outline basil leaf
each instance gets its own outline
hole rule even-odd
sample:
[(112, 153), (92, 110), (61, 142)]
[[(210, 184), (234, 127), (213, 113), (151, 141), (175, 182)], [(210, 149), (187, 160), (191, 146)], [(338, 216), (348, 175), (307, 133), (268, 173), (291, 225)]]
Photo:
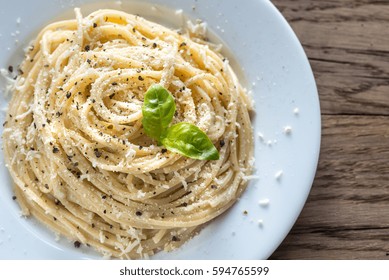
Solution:
[(160, 85), (158, 84), (153, 84), (147, 91), (144, 98), (144, 102), (142, 108), (142, 112), (143, 116), (142, 123), (146, 134), (150, 137), (160, 142), (162, 137), (172, 120), (176, 109), (174, 99), (170, 92)]
[(169, 150), (173, 152), (178, 153), (187, 157), (202, 160), (215, 160), (219, 159), (219, 154), (217, 150), (211, 141), (205, 133), (201, 129), (194, 125), (189, 123), (181, 122), (170, 127), (167, 131), (165, 136), (162, 140), (162, 144)]
[(150, 137), (158, 141), (158, 144), (162, 144), (170, 151), (192, 158), (202, 160), (215, 160), (219, 159), (219, 153), (211, 141), (203, 131), (195, 125), (188, 123), (179, 123), (169, 127), (175, 113), (176, 107), (173, 97), (170, 92), (157, 83), (148, 89), (145, 95), (142, 110), (143, 117), (142, 122), (145, 133)]

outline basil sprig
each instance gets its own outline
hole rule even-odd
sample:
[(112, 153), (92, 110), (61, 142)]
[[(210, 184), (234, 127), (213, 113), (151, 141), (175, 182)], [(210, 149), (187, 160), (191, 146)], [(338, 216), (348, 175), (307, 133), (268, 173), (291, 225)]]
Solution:
[(173, 96), (165, 88), (158, 84), (154, 84), (146, 92), (142, 109), (143, 118), (142, 123), (146, 134), (150, 137), (158, 141), (159, 144), (163, 144), (168, 150), (185, 156), (191, 158), (202, 160), (215, 160), (219, 159), (219, 153), (216, 148), (206, 134), (199, 128), (192, 124), (184, 122), (178, 123), (169, 127), (174, 115), (176, 108)]

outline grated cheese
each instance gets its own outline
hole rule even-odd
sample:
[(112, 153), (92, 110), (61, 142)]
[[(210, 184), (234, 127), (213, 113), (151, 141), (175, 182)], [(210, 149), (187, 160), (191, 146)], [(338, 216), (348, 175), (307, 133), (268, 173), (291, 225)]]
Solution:
[(8, 70), (3, 68), (1, 68), (0, 71), (0, 76), (3, 77), (6, 82), (6, 85), (4, 89), (4, 96), (7, 97), (9, 96), (9, 92), (10, 93), (14, 90), (16, 83), (10, 75)]
[(264, 137), (263, 133), (259, 132), (258, 131), (257, 135), (260, 141), (263, 142), (264, 142)]
[(280, 180), (283, 174), (283, 171), (281, 170), (277, 171), (275, 174), (275, 178), (278, 180)]
[(290, 126), (285, 126), (283, 130), (285, 134), (290, 135), (292, 132), (292, 127)]
[(181, 181), (183, 186), (185, 190), (187, 190), (187, 186), (188, 186), (185, 178), (182, 176), (176, 171), (174, 171), (174, 175)]
[(264, 199), (263, 199), (258, 202), (260, 206), (265, 207), (267, 207), (269, 204), (270, 203), (270, 199), (266, 198)]

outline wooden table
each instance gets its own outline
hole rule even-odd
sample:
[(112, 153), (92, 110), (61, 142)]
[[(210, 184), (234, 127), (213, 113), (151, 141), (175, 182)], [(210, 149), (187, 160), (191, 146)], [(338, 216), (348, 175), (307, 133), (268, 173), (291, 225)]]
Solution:
[(355, 0), (272, 0), (291, 25), (301, 42), (309, 58), (317, 83), (321, 105), (322, 121), (322, 142), (319, 164), (315, 180), (308, 200), (297, 222), (284, 241), (270, 259), (389, 259), (389, 1)]

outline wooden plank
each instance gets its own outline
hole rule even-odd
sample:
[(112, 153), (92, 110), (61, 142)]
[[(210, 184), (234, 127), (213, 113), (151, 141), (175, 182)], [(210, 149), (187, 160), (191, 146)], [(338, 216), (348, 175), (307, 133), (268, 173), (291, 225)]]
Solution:
[(385, 115), (389, 114), (389, 31), (389, 1), (346, 0), (318, 1), (288, 1), (274, 0), (274, 4), (280, 9), (298, 36), (310, 60), (316, 79), (320, 96), (322, 113), (327, 114), (354, 114)]
[(322, 145), (318, 169), (311, 193), (302, 213), (291, 232), (271, 258), (278, 259), (389, 259), (389, 117), (383, 116), (340, 116), (323, 116)]

